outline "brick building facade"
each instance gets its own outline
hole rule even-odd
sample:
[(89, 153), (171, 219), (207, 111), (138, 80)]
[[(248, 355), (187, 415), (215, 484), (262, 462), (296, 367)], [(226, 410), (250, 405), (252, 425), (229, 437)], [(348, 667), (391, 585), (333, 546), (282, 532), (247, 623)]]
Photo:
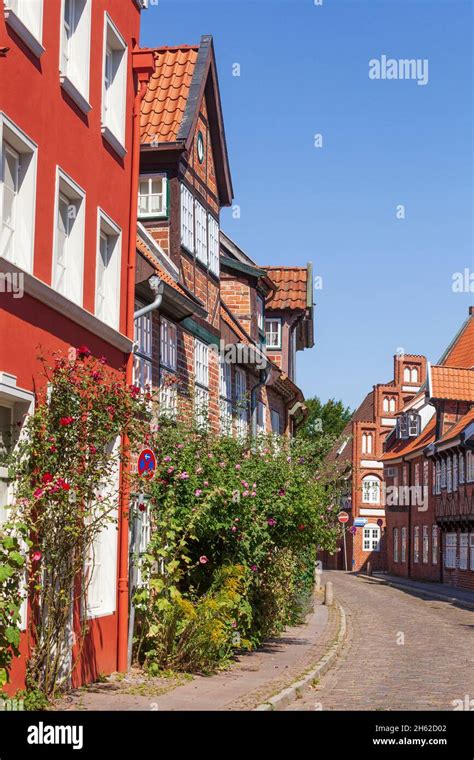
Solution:
[(385, 479), (388, 487), (393, 489), (393, 498), (387, 504), (388, 568), (391, 573), (422, 580), (439, 581), (466, 588), (474, 588), (474, 469), (473, 465), (474, 431), (474, 308), (470, 307), (468, 318), (451, 344), (436, 365), (428, 366), (427, 381), (414, 402), (401, 410), (396, 431), (387, 438), (383, 458)]
[[(283, 371), (273, 355), (264, 354), (267, 334), (266, 309), (271, 310), (280, 286), (266, 269), (260, 267), (220, 230), (220, 209), (232, 202), (232, 189), (212, 39), (204, 36), (199, 45), (152, 49), (156, 67), (143, 100), (141, 116), (141, 159), (139, 188), (136, 287), (136, 328), (135, 381), (139, 386), (152, 385), (159, 395), (159, 412), (178, 419), (193, 416), (198, 424), (205, 424), (216, 433), (241, 434), (265, 432), (291, 434), (304, 413), (303, 395), (294, 382), (294, 372)], [(281, 348), (288, 356), (291, 341), (295, 351), (312, 346), (312, 280), (310, 266), (297, 272), (304, 291), (304, 304), (291, 304), (281, 312), (294, 329), (285, 332)], [(291, 296), (295, 288), (284, 276)]]
[[(342, 434), (342, 443), (335, 446), (328, 456), (328, 461), (334, 464), (346, 484), (346, 494), (341, 505), (351, 515), (346, 527), (347, 557), (347, 570), (366, 571), (369, 561), (373, 570), (387, 570), (387, 537), (382, 456), (384, 441), (396, 425), (398, 411), (416, 396), (426, 379), (426, 360), (422, 355), (394, 355), (394, 376), (389, 383), (375, 385), (358, 408)], [(329, 567), (343, 568), (346, 564), (341, 540), (335, 556), (323, 556), (323, 562)]]

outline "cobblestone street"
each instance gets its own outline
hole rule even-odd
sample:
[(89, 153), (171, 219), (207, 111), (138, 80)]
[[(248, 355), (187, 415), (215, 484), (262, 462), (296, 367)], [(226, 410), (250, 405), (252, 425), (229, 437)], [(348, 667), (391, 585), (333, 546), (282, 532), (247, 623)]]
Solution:
[(336, 597), (347, 613), (348, 635), (343, 652), (336, 665), (316, 686), (286, 709), (295, 710), (453, 710), (457, 699), (468, 705), (468, 699), (474, 699), (474, 612), (458, 608), (445, 601), (418, 598), (400, 590), (340, 572), (324, 572), (323, 583), (332, 580)]

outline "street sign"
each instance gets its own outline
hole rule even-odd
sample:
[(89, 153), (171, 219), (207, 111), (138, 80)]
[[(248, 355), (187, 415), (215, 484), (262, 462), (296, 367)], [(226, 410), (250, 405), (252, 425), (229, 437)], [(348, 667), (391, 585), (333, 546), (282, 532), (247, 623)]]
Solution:
[(377, 525), (380, 527), (383, 526), (383, 519), (379, 518), (377, 521)]
[(337, 517), (339, 522), (343, 523), (347, 523), (349, 519), (349, 516), (347, 512), (343, 511), (339, 512)]
[(368, 519), (363, 517), (358, 517), (354, 519), (353, 524), (356, 527), (362, 527), (366, 525), (368, 521)]
[(138, 461), (138, 473), (149, 479), (153, 478), (156, 468), (156, 458), (154, 452), (150, 449), (144, 449), (140, 454)]

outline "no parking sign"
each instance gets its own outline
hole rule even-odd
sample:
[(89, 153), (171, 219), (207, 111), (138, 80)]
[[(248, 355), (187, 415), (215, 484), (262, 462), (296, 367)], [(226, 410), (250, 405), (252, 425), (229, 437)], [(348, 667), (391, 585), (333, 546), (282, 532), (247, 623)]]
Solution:
[(154, 452), (150, 449), (144, 449), (141, 453), (138, 459), (138, 473), (149, 479), (153, 478), (156, 468), (156, 458)]

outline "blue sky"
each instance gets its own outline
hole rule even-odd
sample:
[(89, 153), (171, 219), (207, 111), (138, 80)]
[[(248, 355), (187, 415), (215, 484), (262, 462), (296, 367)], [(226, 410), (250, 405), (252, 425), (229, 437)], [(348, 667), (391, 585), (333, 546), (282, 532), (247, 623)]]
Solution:
[[(213, 34), (235, 197), (242, 212), (237, 220), (225, 209), (221, 227), (260, 264), (303, 265), (312, 260), (315, 274), (323, 278), (323, 288), (315, 291), (315, 348), (298, 354), (298, 382), (307, 396), (340, 399), (356, 407), (373, 384), (391, 379), (393, 355), (400, 347), (408, 353), (422, 353), (435, 362), (463, 322), (474, 294), (452, 292), (453, 273), (474, 270), (473, 237), (472, 50), (473, 6), (470, 0), (324, 0), (320, 7), (311, 0), (161, 0), (142, 14), (141, 45), (196, 44), (202, 34)], [(369, 60), (382, 57), (428, 59), (428, 83), (423, 86), (412, 80), (370, 80)], [(323, 148), (314, 147), (314, 134), (322, 134)], [(405, 219), (397, 218), (397, 206), (405, 205)], [(240, 64), (240, 77), (232, 76), (234, 63)]]

